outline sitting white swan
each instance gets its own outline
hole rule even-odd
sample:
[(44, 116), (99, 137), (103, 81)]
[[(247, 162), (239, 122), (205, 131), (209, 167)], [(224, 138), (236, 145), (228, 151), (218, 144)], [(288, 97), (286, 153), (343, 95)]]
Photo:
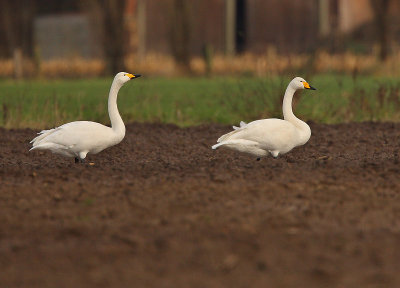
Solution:
[(111, 123), (111, 127), (105, 126), (99, 123), (87, 121), (77, 121), (68, 123), (53, 129), (41, 131), (37, 137), (30, 142), (34, 146), (29, 150), (49, 150), (54, 153), (69, 157), (75, 157), (75, 162), (83, 162), (88, 153), (96, 154), (107, 148), (117, 144), (121, 142), (125, 135), (125, 126), (119, 113), (117, 106), (117, 95), (120, 88), (129, 80), (140, 77), (142, 75), (135, 75), (123, 72), (119, 72), (115, 77), (112, 83), (108, 100), (108, 110)]
[(302, 78), (296, 76), (289, 84), (286, 90), (283, 101), (283, 110), (284, 120), (273, 118), (253, 121), (247, 124), (244, 121), (240, 122), (240, 127), (233, 126), (233, 131), (222, 136), (217, 140), (218, 144), (212, 146), (212, 149), (216, 149), (221, 146), (225, 146), (228, 148), (253, 155), (255, 155), (259, 161), (260, 157), (267, 156), (270, 152), (275, 159), (280, 154), (287, 153), (295, 147), (305, 144), (309, 139), (311, 135), (311, 130), (309, 126), (294, 115), (292, 109), (292, 102), (293, 96), (296, 90), (305, 89), (317, 90), (312, 87)]

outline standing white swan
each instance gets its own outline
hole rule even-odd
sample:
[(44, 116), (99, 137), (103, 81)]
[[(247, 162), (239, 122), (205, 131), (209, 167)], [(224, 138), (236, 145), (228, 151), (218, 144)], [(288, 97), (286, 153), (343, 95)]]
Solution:
[(115, 77), (112, 83), (108, 100), (108, 110), (111, 123), (111, 128), (99, 123), (87, 121), (77, 121), (68, 123), (53, 129), (41, 131), (38, 136), (31, 141), (33, 147), (29, 150), (49, 150), (54, 153), (69, 157), (75, 157), (75, 162), (83, 162), (88, 153), (94, 154), (98, 153), (107, 148), (115, 145), (121, 142), (125, 135), (125, 126), (117, 107), (117, 96), (119, 90), (128, 80), (140, 77), (142, 75), (135, 75), (123, 72), (119, 72)]
[(218, 144), (212, 146), (212, 149), (216, 149), (221, 146), (225, 146), (228, 148), (256, 156), (258, 161), (262, 157), (267, 156), (270, 152), (275, 159), (280, 154), (285, 154), (295, 147), (303, 145), (308, 141), (311, 135), (311, 130), (309, 126), (294, 115), (292, 109), (292, 101), (295, 90), (306, 89), (317, 90), (312, 87), (302, 78), (296, 76), (289, 84), (286, 90), (283, 101), (283, 110), (284, 120), (272, 118), (270, 119), (257, 120), (249, 123), (241, 122), (240, 127), (232, 126), (235, 130), (222, 136), (217, 140)]

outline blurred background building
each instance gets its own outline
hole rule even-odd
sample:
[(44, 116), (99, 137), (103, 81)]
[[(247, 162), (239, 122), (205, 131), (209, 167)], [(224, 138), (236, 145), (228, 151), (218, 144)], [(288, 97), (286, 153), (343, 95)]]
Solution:
[(378, 55), (383, 61), (391, 53), (397, 49), (396, 43), (400, 37), (400, 1), (396, 0), (201, 0), (90, 0), (86, 1), (72, 0), (16, 0), (0, 2), (0, 59), (14, 59), (14, 65), (20, 59), (32, 59), (35, 66), (44, 61), (63, 59), (102, 59), (106, 62), (105, 71), (113, 73), (124, 68), (127, 57), (138, 63), (148, 55), (167, 55), (183, 67), (189, 67), (192, 57), (202, 57), (206, 60), (213, 55), (239, 55), (249, 53), (255, 55), (263, 55), (272, 48), (276, 53), (285, 55), (299, 53), (311, 54), (318, 50), (324, 50), (330, 53), (340, 53), (348, 50), (354, 53), (372, 53), (378, 46)]

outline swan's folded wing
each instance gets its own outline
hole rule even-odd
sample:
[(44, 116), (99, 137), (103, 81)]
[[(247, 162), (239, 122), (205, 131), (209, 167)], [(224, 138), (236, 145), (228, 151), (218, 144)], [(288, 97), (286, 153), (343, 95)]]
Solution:
[(89, 133), (95, 132), (100, 124), (94, 122), (84, 121), (78, 121), (74, 122), (71, 122), (58, 127), (53, 129), (41, 131), (39, 136), (32, 140), (33, 142), (33, 147), (47, 143), (51, 143), (59, 146), (57, 147), (63, 147), (63, 149), (69, 149), (75, 146), (85, 136)]
[[(217, 141), (219, 143), (223, 141), (225, 141), (229, 139), (246, 139), (247, 135), (251, 134), (255, 134), (260, 129), (258, 128), (262, 128), (260, 124), (262, 124), (261, 121), (267, 121), (265, 120), (257, 120), (246, 124), (245, 122), (241, 121), (240, 123), (240, 127), (238, 127), (234, 126), (234, 131), (232, 131), (228, 133), (221, 136)], [(273, 119), (269, 119), (267, 120), (271, 120)]]
[(254, 121), (220, 137), (217, 141), (219, 143), (223, 141), (231, 140), (236, 139), (243, 139), (265, 144), (269, 149), (273, 149), (273, 147), (282, 143), (290, 139), (295, 131), (295, 127), (290, 122), (279, 119), (265, 119)]

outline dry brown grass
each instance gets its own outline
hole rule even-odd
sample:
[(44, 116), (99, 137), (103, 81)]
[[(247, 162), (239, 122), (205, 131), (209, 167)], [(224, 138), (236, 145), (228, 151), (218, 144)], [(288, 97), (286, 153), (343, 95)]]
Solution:
[[(69, 77), (93, 77), (100, 76), (104, 71), (104, 62), (100, 60), (86, 60), (79, 58), (74, 58), (72, 59), (64, 59), (45, 61), (39, 64), (27, 59), (24, 60), (23, 69), (23, 75), (27, 77), (41, 77), (46, 78)], [(0, 60), (0, 77), (4, 78), (9, 77), (13, 77), (14, 73), (14, 64), (12, 60), (6, 59), (8, 60)]]
[(39, 75), (46, 77), (55, 77), (59, 76), (64, 77), (93, 77), (100, 76), (104, 71), (105, 66), (103, 61), (99, 60), (84, 60), (76, 58), (75, 59), (65, 60), (56, 60), (45, 62), (40, 66)]
[[(258, 55), (247, 53), (232, 57), (221, 55), (213, 55), (211, 63), (212, 74), (219, 75), (240, 75), (245, 74), (257, 76), (278, 75), (284, 73), (292, 73), (305, 70), (320, 73), (333, 72), (354, 74), (352, 73), (389, 75), (400, 75), (400, 51), (394, 54), (384, 63), (380, 62), (375, 54), (365, 55), (357, 55), (349, 52), (340, 54), (330, 54), (324, 51), (317, 52), (312, 55), (303, 54), (291, 55), (280, 55), (273, 49), (268, 49), (264, 55)], [(78, 58), (47, 61), (36, 63), (31, 60), (25, 60), (23, 68), (24, 76), (48, 78), (61, 77), (96, 77), (104, 74), (105, 64), (103, 60), (87, 60)], [(182, 75), (181, 69), (170, 56), (159, 54), (149, 54), (140, 60), (133, 56), (127, 56), (126, 61), (127, 71), (138, 72), (149, 75), (170, 76)], [(202, 75), (206, 74), (206, 63), (202, 57), (193, 57), (190, 63), (191, 74)], [(12, 59), (0, 60), (0, 78), (13, 77), (14, 65)]]
[[(312, 55), (307, 54), (285, 55), (278, 54), (275, 49), (269, 48), (265, 54), (259, 55), (248, 53), (232, 57), (219, 54), (212, 57), (212, 73), (218, 75), (236, 75), (247, 74), (256, 76), (277, 75), (284, 73), (291, 73), (299, 71), (310, 70), (316, 73), (328, 73), (332, 72), (354, 74), (352, 73), (368, 74), (391, 75), (400, 75), (400, 52), (391, 55), (387, 61), (381, 63), (375, 53), (367, 55), (361, 55), (348, 52), (339, 54), (330, 54), (324, 51), (319, 51)], [(179, 75), (181, 72), (171, 56), (150, 54), (140, 61), (134, 61), (133, 56), (126, 62), (127, 66), (130, 70), (153, 75)], [(191, 59), (190, 68), (195, 75), (202, 75), (206, 74), (206, 61), (201, 57), (195, 57)]]

